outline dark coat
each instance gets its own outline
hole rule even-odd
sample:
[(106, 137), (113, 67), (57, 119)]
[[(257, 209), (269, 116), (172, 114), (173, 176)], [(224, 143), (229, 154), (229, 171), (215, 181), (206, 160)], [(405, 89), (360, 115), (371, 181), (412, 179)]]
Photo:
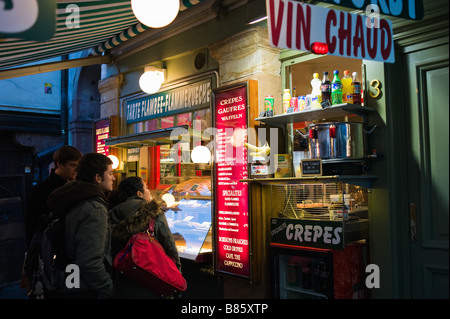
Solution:
[[(110, 218), (112, 225), (112, 248), (114, 257), (119, 251), (125, 247), (131, 236), (140, 232), (145, 232), (148, 228), (150, 219), (155, 219), (154, 232), (154, 236), (163, 247), (167, 255), (175, 260), (177, 266), (181, 271), (181, 266), (177, 248), (163, 211), (160, 206), (156, 201), (147, 201), (137, 196), (133, 196), (122, 203), (114, 207), (110, 212)], [(115, 274), (116, 298), (159, 298), (158, 296), (141, 286), (126, 278), (122, 274)]]
[(49, 216), (49, 209), (47, 205), (47, 201), (50, 194), (56, 189), (66, 184), (67, 180), (64, 179), (57, 175), (54, 170), (53, 170), (48, 178), (44, 180), (41, 184), (36, 185), (31, 192), (27, 202), (26, 230), (27, 234), (27, 240), (29, 244), (32, 237), (37, 230), (41, 227), (45, 226), (45, 223), (41, 225), (41, 216)]
[(79, 291), (68, 290), (68, 292), (95, 292), (99, 298), (111, 298), (113, 295), (111, 241), (110, 229), (106, 198), (101, 188), (92, 183), (77, 181), (71, 181), (51, 193), (47, 204), (56, 217), (65, 214), (65, 229), (66, 251), (67, 255), (71, 258), (73, 264), (79, 265), (80, 273), (80, 286)]

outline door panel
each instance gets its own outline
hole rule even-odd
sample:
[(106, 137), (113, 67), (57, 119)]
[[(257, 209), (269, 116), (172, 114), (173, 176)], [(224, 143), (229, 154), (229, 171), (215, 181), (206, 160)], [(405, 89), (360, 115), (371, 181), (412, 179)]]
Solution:
[(449, 298), (448, 258), (449, 238), (449, 98), (448, 85), (449, 81), (448, 44), (431, 48), (424, 45), (424, 49), (406, 54), (406, 78), (408, 78), (406, 112), (406, 136), (407, 150), (408, 190), (410, 231), (411, 294), (411, 298)]

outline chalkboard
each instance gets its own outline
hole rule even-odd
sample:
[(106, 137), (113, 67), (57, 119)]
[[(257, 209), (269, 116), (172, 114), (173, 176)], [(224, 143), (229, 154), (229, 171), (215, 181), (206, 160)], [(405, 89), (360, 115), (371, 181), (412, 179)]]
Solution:
[(313, 176), (322, 175), (322, 160), (320, 159), (302, 159), (301, 162), (301, 175), (304, 176)]

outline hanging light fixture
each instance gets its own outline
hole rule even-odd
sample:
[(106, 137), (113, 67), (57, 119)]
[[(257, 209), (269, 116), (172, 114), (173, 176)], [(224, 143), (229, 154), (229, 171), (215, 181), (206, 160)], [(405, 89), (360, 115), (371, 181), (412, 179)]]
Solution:
[(159, 90), (161, 86), (164, 81), (164, 69), (160, 69), (152, 66), (146, 66), (145, 71), (141, 76), (139, 80), (139, 85), (142, 90), (143, 91), (149, 94), (151, 94), (155, 93)]
[(120, 162), (118, 158), (116, 157), (118, 156), (113, 155), (109, 155), (107, 156), (111, 159), (112, 163), (112, 167), (113, 169), (117, 169), (119, 166)]
[(133, 12), (138, 20), (143, 24), (150, 27), (155, 28), (160, 28), (165, 26), (171, 23), (175, 19), (178, 14), (180, 8), (180, 4), (179, 0), (132, 0), (131, 5)]
[(204, 170), (206, 169), (206, 165), (211, 161), (211, 154), (210, 150), (206, 147), (201, 145), (199, 146), (194, 147), (191, 153), (191, 158), (192, 160), (195, 164), (195, 169), (198, 170)]

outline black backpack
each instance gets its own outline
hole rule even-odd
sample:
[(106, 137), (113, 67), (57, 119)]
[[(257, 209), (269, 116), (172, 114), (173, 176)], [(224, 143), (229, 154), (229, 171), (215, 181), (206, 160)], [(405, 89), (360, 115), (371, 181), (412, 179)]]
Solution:
[(34, 235), (31, 241), (26, 257), (24, 269), (30, 285), (29, 290), (30, 298), (39, 299), (50, 298), (52, 293), (62, 290), (65, 286), (66, 273), (65, 271), (67, 266), (71, 260), (65, 253), (66, 248), (65, 233), (65, 215), (57, 218), (45, 216), (42, 215), (43, 225)]
[(95, 200), (105, 205), (106, 203), (100, 197), (94, 197), (78, 203), (59, 216), (55, 216), (51, 212), (50, 217), (45, 215), (41, 216), (41, 226), (33, 236), (25, 259), (24, 270), (29, 283), (29, 294), (30, 298), (37, 299), (52, 298), (52, 295), (66, 289), (66, 279), (68, 275), (66, 268), (74, 259), (66, 255), (65, 224), (65, 217), (77, 207), (82, 205), (86, 201)]

